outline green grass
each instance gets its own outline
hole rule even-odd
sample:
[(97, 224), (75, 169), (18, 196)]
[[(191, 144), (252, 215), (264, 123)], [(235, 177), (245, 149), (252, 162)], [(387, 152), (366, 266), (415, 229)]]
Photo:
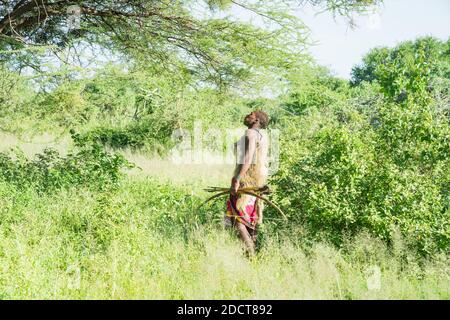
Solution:
[[(260, 251), (253, 261), (243, 256), (241, 244), (234, 235), (221, 227), (222, 203), (215, 204), (198, 213), (194, 209), (206, 195), (200, 192), (200, 185), (195, 183), (173, 185), (150, 178), (138, 178), (132, 176), (126, 179), (118, 190), (107, 193), (95, 192), (84, 189), (61, 190), (54, 194), (41, 196), (33, 190), (19, 191), (4, 183), (0, 183), (0, 297), (4, 299), (248, 299), (450, 299), (448, 256), (442, 255), (426, 261), (406, 252), (400, 243), (390, 250), (381, 242), (364, 234), (339, 249), (325, 243), (307, 244), (303, 238), (304, 232), (300, 229), (286, 233), (279, 229), (268, 228), (262, 235), (264, 240)], [(381, 270), (380, 290), (369, 290), (367, 285), (368, 271), (374, 265)]]

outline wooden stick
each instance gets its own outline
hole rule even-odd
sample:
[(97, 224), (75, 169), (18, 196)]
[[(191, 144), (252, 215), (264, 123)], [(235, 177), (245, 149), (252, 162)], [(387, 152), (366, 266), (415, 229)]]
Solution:
[[(286, 216), (280, 208), (272, 202), (266, 198), (254, 192), (255, 189), (260, 190), (256, 188), (242, 188), (244, 189), (238, 189), (237, 194), (242, 194), (240, 193), (251, 195), (256, 197), (266, 202), (280, 213), (283, 218), (287, 221), (288, 220)], [(214, 199), (227, 194), (230, 194), (230, 189), (228, 188), (213, 187), (204, 190), (211, 192), (215, 192), (220, 191), (220, 192), (210, 197), (199, 205), (196, 210), (197, 211), (206, 203)]]

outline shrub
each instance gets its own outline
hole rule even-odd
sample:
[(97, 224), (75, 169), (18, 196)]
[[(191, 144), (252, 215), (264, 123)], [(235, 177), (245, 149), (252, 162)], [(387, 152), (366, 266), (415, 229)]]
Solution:
[[(273, 180), (277, 187), (277, 197), (288, 205), (291, 217), (299, 223), (306, 222), (312, 231), (326, 237), (339, 245), (345, 236), (355, 234), (365, 229), (390, 243), (395, 230), (399, 229), (405, 237), (407, 244), (423, 254), (432, 254), (438, 251), (447, 250), (450, 243), (449, 188), (450, 169), (448, 165), (449, 135), (448, 116), (445, 105), (447, 99), (437, 99), (428, 86), (436, 76), (435, 68), (436, 56), (433, 52), (433, 41), (425, 39), (416, 42), (403, 44), (393, 51), (381, 50), (387, 60), (378, 60), (369, 55), (370, 68), (365, 71), (373, 83), (369, 84), (365, 78), (348, 94), (350, 99), (322, 106), (319, 112), (302, 113), (296, 120), (285, 121), (283, 148), (280, 170)], [(398, 96), (404, 93), (404, 99)]]
[(338, 245), (345, 236), (355, 234), (363, 230), (368, 230), (373, 234), (389, 242), (398, 226), (410, 245), (425, 254), (447, 249), (450, 244), (448, 198), (449, 171), (444, 161), (434, 160), (429, 168), (420, 165), (421, 161), (417, 164), (399, 165), (394, 154), (389, 154), (387, 150), (381, 150), (382, 142), (376, 131), (369, 129), (354, 132), (345, 126), (324, 127), (316, 133), (307, 150), (295, 160), (282, 158), (280, 171), (272, 180), (277, 186), (278, 198), (283, 201), (289, 212), (294, 223), (306, 223), (315, 233), (324, 235)]
[(17, 186), (21, 188), (31, 187), (43, 192), (49, 192), (56, 189), (69, 187), (83, 185), (96, 189), (103, 189), (117, 185), (122, 174), (120, 169), (127, 168), (132, 166), (123, 156), (109, 153), (98, 143), (86, 143), (78, 139), (78, 135), (74, 133), (72, 134), (75, 144), (75, 150), (66, 156), (62, 156), (56, 151), (50, 148), (45, 149), (42, 154), (37, 154), (33, 160), (27, 159), (20, 151), (16, 151), (15, 156), (5, 153), (0, 153), (0, 179)]
[(160, 154), (163, 154), (172, 143), (171, 136), (174, 126), (169, 119), (168, 121), (163, 119), (152, 121), (154, 120), (148, 118), (140, 121), (133, 122), (123, 127), (111, 127), (103, 126), (95, 128), (79, 136), (80, 141), (87, 143), (96, 143), (116, 149), (126, 148), (137, 149), (144, 149), (150, 151), (155, 151)]

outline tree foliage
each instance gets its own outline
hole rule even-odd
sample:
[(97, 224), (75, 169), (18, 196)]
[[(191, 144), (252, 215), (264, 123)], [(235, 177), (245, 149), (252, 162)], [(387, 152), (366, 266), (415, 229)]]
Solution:
[[(437, 77), (446, 77), (445, 67), (447, 62), (446, 45), (433, 38), (427, 38), (401, 44), (395, 49), (377, 49), (371, 52), (363, 59), (365, 64), (354, 69), (353, 89), (334, 101), (328, 99), (327, 87), (315, 85), (314, 90), (324, 93), (319, 100), (290, 94), (286, 107), (309, 111), (298, 117), (289, 117), (284, 120), (285, 131), (282, 143), (285, 147), (281, 155), (281, 168), (273, 181), (278, 187), (278, 199), (288, 206), (293, 221), (310, 225), (312, 230), (339, 244), (348, 235), (355, 234), (365, 229), (389, 242), (399, 229), (410, 245), (425, 254), (448, 249), (450, 242), (449, 208), (448, 203), (450, 132), (448, 124), (448, 99), (437, 99), (437, 93), (442, 91), (441, 87), (431, 85)], [(303, 85), (293, 92), (310, 92), (308, 86)], [(305, 102), (320, 101), (309, 106), (305, 109)]]
[(450, 79), (450, 41), (443, 42), (435, 38), (429, 37), (425, 37), (412, 41), (406, 41), (394, 48), (376, 48), (370, 51), (363, 59), (362, 64), (353, 68), (351, 84), (358, 85), (365, 81), (378, 83), (383, 93), (393, 101), (401, 102), (409, 102), (417, 99), (426, 99), (426, 97), (434, 88), (439, 80), (444, 81), (448, 86)]
[[(30, 45), (51, 46), (55, 52), (67, 46), (74, 46), (81, 40), (88, 43), (95, 43), (143, 62), (157, 64), (174, 72), (182, 72), (196, 74), (201, 80), (213, 82), (222, 87), (228, 85), (232, 80), (245, 78), (256, 67), (293, 65), (297, 61), (299, 50), (305, 42), (306, 30), (301, 21), (289, 13), (290, 6), (309, 3), (339, 14), (362, 10), (379, 1), (371, 0), (360, 1), (328, 0), (296, 1), (206, 1), (207, 6), (211, 12), (224, 12), (232, 6), (239, 6), (260, 17), (272, 26), (267, 29), (234, 19), (229, 16), (219, 18), (213, 15), (198, 17), (198, 11), (203, 1), (173, 1), (159, 0), (151, 1), (135, 0), (131, 1), (67, 0), (10, 0), (0, 2), (0, 47), (4, 50), (16, 50)], [(15, 60), (30, 64), (31, 55), (18, 55)], [(10, 57), (3, 55), (3, 59)]]

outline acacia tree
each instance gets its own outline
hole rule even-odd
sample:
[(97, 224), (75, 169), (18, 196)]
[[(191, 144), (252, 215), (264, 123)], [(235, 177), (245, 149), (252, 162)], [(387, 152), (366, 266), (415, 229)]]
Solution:
[[(341, 15), (348, 15), (352, 12), (363, 10), (381, 0), (286, 0), (272, 1), (250, 0), (209, 0), (201, 1), (159, 0), (0, 0), (0, 47), (3, 51), (19, 49), (25, 46), (50, 45), (54, 48), (64, 48), (73, 44), (75, 40), (82, 40), (86, 43), (97, 44), (125, 54), (130, 57), (163, 65), (169, 68), (175, 66), (198, 75), (205, 80), (211, 80), (224, 86), (234, 79), (242, 79), (257, 67), (264, 66), (285, 66), (294, 64), (306, 40), (306, 29), (299, 19), (289, 13), (290, 7), (311, 4)], [(204, 5), (205, 10), (211, 12), (222, 11), (232, 6), (241, 7), (271, 23), (271, 28), (263, 28), (228, 17), (217, 18), (213, 15), (198, 17), (199, 5)], [(0, 54), (0, 60), (12, 57)], [(73, 27), (74, 18), (77, 26)]]

